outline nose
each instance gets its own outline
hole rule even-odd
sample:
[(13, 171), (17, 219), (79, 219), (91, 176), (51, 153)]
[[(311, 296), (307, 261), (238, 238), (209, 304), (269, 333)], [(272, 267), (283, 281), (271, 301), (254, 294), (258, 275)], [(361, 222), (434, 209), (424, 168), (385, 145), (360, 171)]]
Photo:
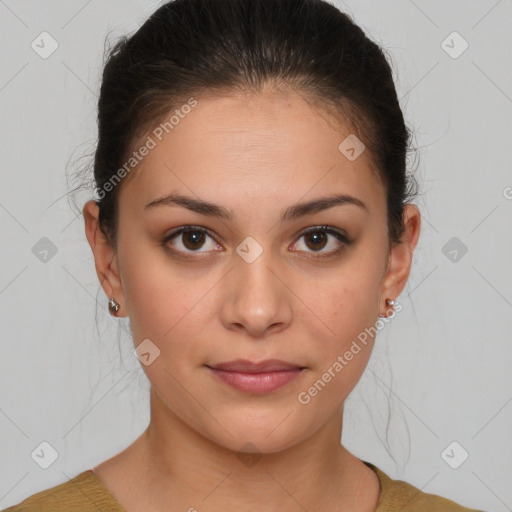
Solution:
[(285, 329), (289, 326), (292, 320), (293, 312), (292, 303), (293, 297), (282, 270), (279, 270), (278, 265), (273, 264), (270, 251), (263, 251), (255, 261), (249, 262), (237, 255), (234, 259), (234, 267), (223, 282), (224, 298), (223, 306), (221, 310), (222, 322), (227, 329), (247, 332), (251, 337), (262, 338)]

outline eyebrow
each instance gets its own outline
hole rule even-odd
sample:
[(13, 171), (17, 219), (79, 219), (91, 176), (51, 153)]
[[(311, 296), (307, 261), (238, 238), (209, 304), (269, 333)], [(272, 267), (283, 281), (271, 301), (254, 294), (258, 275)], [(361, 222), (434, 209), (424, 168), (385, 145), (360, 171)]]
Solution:
[[(338, 194), (317, 198), (310, 201), (296, 204), (289, 207), (281, 213), (280, 220), (281, 222), (293, 220), (304, 216), (326, 210), (336, 206), (349, 205), (354, 205), (360, 207), (368, 212), (368, 208), (364, 202), (353, 196), (345, 194)], [(234, 216), (231, 211), (219, 205), (206, 201), (180, 194), (172, 193), (152, 201), (145, 206), (145, 210), (161, 206), (173, 206), (178, 205), (197, 213), (203, 215), (232, 221)]]

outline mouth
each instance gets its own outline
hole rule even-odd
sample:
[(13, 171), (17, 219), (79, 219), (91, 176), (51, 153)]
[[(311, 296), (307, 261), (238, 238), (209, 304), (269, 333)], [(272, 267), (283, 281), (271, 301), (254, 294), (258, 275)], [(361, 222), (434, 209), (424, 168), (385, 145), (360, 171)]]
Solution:
[(296, 370), (306, 368), (299, 365), (281, 360), (277, 359), (271, 359), (262, 361), (258, 363), (243, 359), (239, 359), (231, 361), (223, 362), (213, 365), (208, 365), (210, 368), (218, 370), (248, 373), (259, 373)]
[(209, 370), (215, 377), (231, 387), (250, 394), (263, 394), (271, 392), (284, 386), (304, 372), (307, 368), (295, 364), (280, 360), (273, 359), (256, 363), (246, 360), (238, 360), (220, 363), (212, 366), (206, 365)]

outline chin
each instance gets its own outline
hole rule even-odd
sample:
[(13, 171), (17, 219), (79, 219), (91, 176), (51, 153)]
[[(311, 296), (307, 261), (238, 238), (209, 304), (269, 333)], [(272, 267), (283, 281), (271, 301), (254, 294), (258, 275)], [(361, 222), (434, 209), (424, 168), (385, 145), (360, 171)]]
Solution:
[(212, 441), (228, 450), (238, 453), (267, 454), (281, 452), (294, 446), (314, 434), (313, 430), (309, 432), (301, 429), (298, 425), (292, 423), (293, 414), (286, 420), (286, 415), (267, 416), (257, 424), (239, 420), (245, 416), (239, 415), (235, 421), (219, 420), (222, 425), (230, 425), (227, 429), (229, 433), (221, 428), (215, 428), (215, 433), (206, 436)]

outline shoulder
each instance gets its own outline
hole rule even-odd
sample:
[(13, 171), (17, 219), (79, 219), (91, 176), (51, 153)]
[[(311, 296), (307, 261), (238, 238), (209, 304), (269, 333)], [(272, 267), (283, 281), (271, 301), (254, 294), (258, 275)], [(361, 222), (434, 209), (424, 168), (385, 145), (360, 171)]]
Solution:
[(96, 512), (100, 510), (103, 512), (124, 512), (122, 508), (113, 499), (101, 484), (101, 482), (90, 469), (79, 474), (70, 480), (66, 482), (42, 491), (36, 493), (30, 496), (18, 504), (3, 510), (3, 512)]
[(423, 492), (412, 485), (404, 481), (391, 479), (387, 474), (371, 463), (366, 462), (364, 463), (376, 472), (380, 482), (381, 488), (381, 492), (377, 508), (375, 512), (393, 512), (397, 511), (404, 512), (485, 512), (474, 509), (467, 508), (448, 499), (440, 496)]

